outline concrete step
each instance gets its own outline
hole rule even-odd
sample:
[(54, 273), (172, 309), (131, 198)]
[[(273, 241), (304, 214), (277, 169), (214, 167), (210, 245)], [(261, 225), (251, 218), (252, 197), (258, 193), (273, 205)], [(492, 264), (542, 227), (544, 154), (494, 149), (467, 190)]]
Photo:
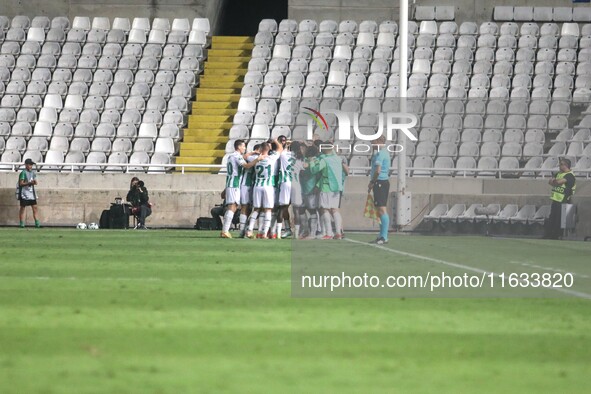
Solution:
[[(185, 173), (203, 173), (214, 174), (218, 174), (220, 170), (219, 168), (185, 168)], [(183, 170), (179, 167), (175, 167), (174, 173), (175, 172), (179, 173)]]
[(229, 128), (214, 128), (210, 129), (198, 128), (185, 128), (184, 131), (184, 137), (190, 136), (203, 137), (223, 137), (227, 136), (229, 132)]
[(221, 57), (250, 57), (252, 51), (250, 50), (238, 49), (212, 49), (208, 51), (208, 57), (212, 57), (216, 58)]
[(196, 94), (198, 98), (201, 96), (210, 94), (214, 95), (215, 94), (225, 94), (223, 95), (232, 94), (240, 94), (241, 89), (239, 88), (200, 88), (202, 87), (196, 89)]
[(191, 135), (187, 136), (186, 133), (183, 139), (184, 142), (193, 143), (213, 143), (222, 144), (225, 148), (225, 144), (228, 140), (228, 139), (227, 135), (213, 137), (201, 135)]
[(232, 116), (236, 113), (236, 109), (223, 109), (207, 108), (204, 108), (200, 109), (193, 109), (191, 115), (196, 115), (217, 116)]
[(204, 70), (204, 76), (222, 75), (227, 76), (231, 75), (234, 76), (244, 76), (247, 72), (248, 71), (247, 66), (246, 68), (224, 69), (215, 69), (209, 68)]
[(203, 109), (236, 109), (237, 107), (237, 102), (222, 102), (200, 101), (193, 101), (192, 105), (192, 109), (194, 110)]
[[(225, 155), (225, 151), (223, 149), (217, 150), (213, 150), (207, 149), (203, 150), (195, 149), (183, 149), (181, 145), (180, 153), (180, 157), (191, 157), (196, 158), (200, 157), (208, 159), (221, 158)], [(200, 164), (199, 162), (195, 164)], [(177, 162), (178, 164), (178, 159)]]
[(200, 78), (200, 85), (204, 82), (220, 82), (218, 83), (224, 82), (231, 83), (242, 82), (244, 79), (244, 77), (239, 75), (205, 75)]
[(212, 164), (221, 163), (221, 160), (217, 157), (200, 157), (184, 156), (182, 157), (180, 156), (176, 158), (176, 164)]
[(197, 142), (180, 142), (180, 150), (182, 151), (193, 150), (200, 151), (225, 150), (225, 143)]
[(204, 70), (215, 69), (226, 69), (224, 70), (231, 69), (246, 69), (248, 66), (248, 61), (222, 61), (224, 60), (212, 61), (208, 60), (204, 65)]
[(208, 61), (208, 62), (215, 63), (221, 63), (226, 62), (239, 63), (237, 62), (243, 63), (247, 63), (249, 62), (251, 58), (250, 54), (246, 56), (225, 57), (217, 56), (211, 57), (213, 56), (209, 56)]
[(233, 118), (233, 115), (190, 115), (189, 114), (188, 119), (193, 122), (204, 123), (218, 123), (231, 122)]
[(202, 129), (216, 129), (231, 128), (233, 124), (232, 121), (224, 122), (206, 122), (189, 118), (188, 123), (188, 128), (193, 129), (199, 128)]
[(200, 93), (202, 94), (197, 93), (197, 98), (196, 96), (197, 101), (223, 102), (238, 102), (240, 98), (240, 93), (230, 94), (220, 94), (204, 93)]
[(233, 43), (219, 43), (215, 45), (215, 49), (224, 50), (246, 50), (250, 51), (254, 48), (254, 44), (252, 43), (239, 43), (241, 44)]
[(216, 44), (234, 44), (253, 43), (254, 41), (254, 37), (246, 36), (213, 36), (212, 39), (212, 47)]
[(205, 88), (223, 89), (224, 88), (240, 89), (244, 86), (244, 82), (231, 82), (221, 81), (223, 82), (205, 81), (201, 80), (200, 85), (200, 87)]

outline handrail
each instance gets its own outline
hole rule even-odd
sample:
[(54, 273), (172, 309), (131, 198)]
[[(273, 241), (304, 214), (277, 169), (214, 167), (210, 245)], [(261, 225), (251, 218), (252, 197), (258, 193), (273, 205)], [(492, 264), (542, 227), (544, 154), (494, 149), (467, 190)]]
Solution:
[[(91, 170), (87, 172), (105, 172), (107, 167), (122, 168), (121, 173), (128, 173), (130, 168), (141, 168), (147, 172), (156, 169), (165, 169), (180, 168), (180, 173), (185, 175), (186, 169), (195, 168), (219, 170), (226, 166), (219, 164), (166, 164), (102, 163), (37, 163), (36, 166), (42, 173), (44, 167), (49, 167), (44, 171), (51, 172), (81, 172), (86, 167), (100, 167), (102, 170)], [(544, 178), (558, 171), (558, 169), (530, 168), (508, 169), (502, 169), (498, 168), (492, 169), (465, 168), (421, 167), (407, 167), (407, 175), (411, 174), (415, 171), (423, 171), (432, 173), (439, 172), (451, 172), (457, 176), (468, 177), (480, 174), (494, 173), (495, 175), (504, 174), (541, 173), (537, 177)], [(5, 162), (0, 164), (0, 172), (13, 171), (15, 172), (24, 167), (23, 162)], [(354, 172), (369, 172), (372, 167), (349, 167), (352, 176), (366, 176)], [(576, 169), (572, 171), (576, 174), (585, 175), (587, 178), (591, 177), (591, 169)], [(391, 169), (391, 174), (395, 175), (397, 169)], [(108, 172), (116, 173), (120, 171), (109, 170)]]

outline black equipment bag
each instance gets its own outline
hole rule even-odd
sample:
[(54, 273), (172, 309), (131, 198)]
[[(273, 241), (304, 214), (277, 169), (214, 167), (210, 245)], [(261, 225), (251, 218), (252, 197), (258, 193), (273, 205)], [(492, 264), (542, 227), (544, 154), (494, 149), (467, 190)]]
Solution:
[(109, 228), (114, 229), (127, 229), (129, 225), (129, 213), (125, 205), (121, 204), (112, 204), (109, 213)]
[(196, 222), (195, 229), (200, 230), (219, 230), (219, 229), (214, 218), (210, 217), (199, 217)]
[(110, 210), (103, 210), (100, 217), (99, 226), (100, 229), (106, 229), (110, 228), (110, 220), (109, 222), (110, 214)]

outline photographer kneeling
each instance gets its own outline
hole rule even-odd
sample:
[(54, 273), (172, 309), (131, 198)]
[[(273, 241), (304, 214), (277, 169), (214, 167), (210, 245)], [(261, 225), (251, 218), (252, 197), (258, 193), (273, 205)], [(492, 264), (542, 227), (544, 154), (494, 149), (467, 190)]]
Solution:
[(146, 218), (151, 215), (152, 211), (149, 201), (148, 191), (143, 182), (136, 177), (133, 177), (131, 181), (130, 189), (125, 200), (131, 204), (132, 208), (131, 210), (132, 214), (138, 218), (138, 222), (135, 228), (138, 229), (142, 229), (146, 230), (145, 221)]

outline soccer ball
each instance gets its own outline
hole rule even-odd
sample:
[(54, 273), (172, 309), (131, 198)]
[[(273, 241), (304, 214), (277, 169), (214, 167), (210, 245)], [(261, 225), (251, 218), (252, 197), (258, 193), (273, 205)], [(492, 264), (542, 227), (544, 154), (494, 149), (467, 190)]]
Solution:
[(91, 223), (88, 225), (88, 229), (93, 230), (97, 230), (99, 229), (99, 225), (96, 223)]
[(85, 230), (87, 229), (87, 225), (84, 223), (78, 223), (77, 228), (77, 229), (81, 230)]

